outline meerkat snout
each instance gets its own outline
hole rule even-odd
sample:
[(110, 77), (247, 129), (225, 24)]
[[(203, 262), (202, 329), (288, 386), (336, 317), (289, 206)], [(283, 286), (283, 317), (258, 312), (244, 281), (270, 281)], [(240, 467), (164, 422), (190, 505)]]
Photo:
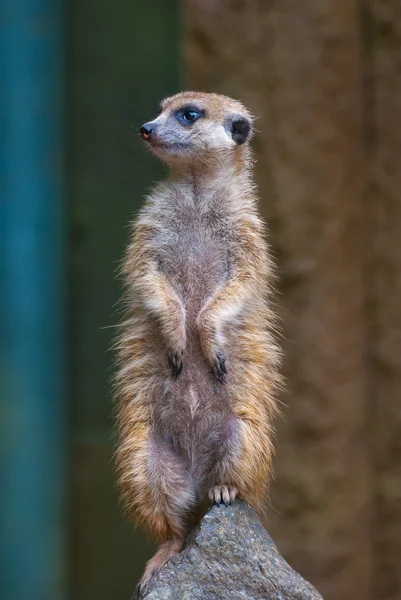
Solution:
[(152, 133), (153, 128), (151, 124), (149, 123), (147, 123), (141, 127), (140, 130), (140, 134), (142, 138), (142, 139), (147, 140), (149, 139)]

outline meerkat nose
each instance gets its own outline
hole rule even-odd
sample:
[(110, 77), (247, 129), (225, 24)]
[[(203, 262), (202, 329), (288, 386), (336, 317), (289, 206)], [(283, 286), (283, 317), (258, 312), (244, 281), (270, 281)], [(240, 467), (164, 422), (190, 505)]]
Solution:
[(152, 132), (152, 126), (149, 124), (145, 124), (140, 128), (140, 132), (142, 139), (147, 140), (151, 136)]

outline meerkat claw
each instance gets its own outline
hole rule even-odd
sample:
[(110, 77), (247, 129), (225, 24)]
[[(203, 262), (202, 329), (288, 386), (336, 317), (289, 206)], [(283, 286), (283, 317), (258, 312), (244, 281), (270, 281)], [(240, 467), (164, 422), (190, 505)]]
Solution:
[(172, 373), (175, 378), (178, 378), (181, 373), (183, 368), (183, 364), (182, 357), (179, 353), (175, 352), (175, 353), (170, 352), (168, 356), (168, 362), (171, 369)]
[(226, 358), (224, 354), (220, 352), (217, 352), (215, 358), (214, 363), (212, 369), (212, 371), (216, 378), (222, 383), (226, 383), (226, 376), (228, 372), (226, 365)]
[(238, 494), (238, 490), (234, 486), (226, 485), (222, 485), (220, 486), (215, 486), (209, 490), (209, 498), (212, 504), (219, 505), (223, 503), (226, 507), (232, 504)]

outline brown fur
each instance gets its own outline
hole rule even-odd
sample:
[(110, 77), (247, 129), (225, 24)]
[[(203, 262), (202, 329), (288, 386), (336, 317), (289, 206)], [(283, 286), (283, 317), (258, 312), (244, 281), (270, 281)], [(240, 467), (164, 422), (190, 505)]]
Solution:
[[(250, 169), (252, 163), (248, 141), (238, 146), (231, 137), (230, 124), (234, 114), (252, 123), (251, 115), (240, 103), (226, 97), (213, 94), (186, 92), (163, 101), (161, 115), (152, 122), (153, 138), (149, 140), (152, 150), (170, 166), (170, 178), (154, 188), (135, 222), (123, 269), (127, 288), (127, 316), (119, 341), (119, 369), (118, 378), (120, 444), (117, 454), (119, 481), (126, 506), (133, 519), (144, 524), (163, 544), (145, 571), (142, 584), (180, 547), (189, 527), (191, 513), (210, 498), (214, 501), (231, 501), (237, 493), (258, 510), (265, 497), (271, 469), (272, 447), (272, 422), (276, 412), (275, 392), (281, 380), (278, 374), (279, 353), (272, 336), (274, 320), (269, 304), (269, 288), (272, 276), (271, 262), (257, 209)], [(189, 104), (204, 110), (204, 116), (188, 127), (178, 123), (175, 111)]]

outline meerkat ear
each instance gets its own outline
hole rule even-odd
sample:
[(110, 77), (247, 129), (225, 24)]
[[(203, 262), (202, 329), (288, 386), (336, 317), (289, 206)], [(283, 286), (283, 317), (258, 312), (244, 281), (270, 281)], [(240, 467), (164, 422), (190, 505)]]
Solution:
[(241, 115), (234, 115), (231, 120), (231, 125), (230, 129), (233, 140), (239, 145), (240, 145), (247, 141), (251, 132), (252, 127), (249, 119)]

